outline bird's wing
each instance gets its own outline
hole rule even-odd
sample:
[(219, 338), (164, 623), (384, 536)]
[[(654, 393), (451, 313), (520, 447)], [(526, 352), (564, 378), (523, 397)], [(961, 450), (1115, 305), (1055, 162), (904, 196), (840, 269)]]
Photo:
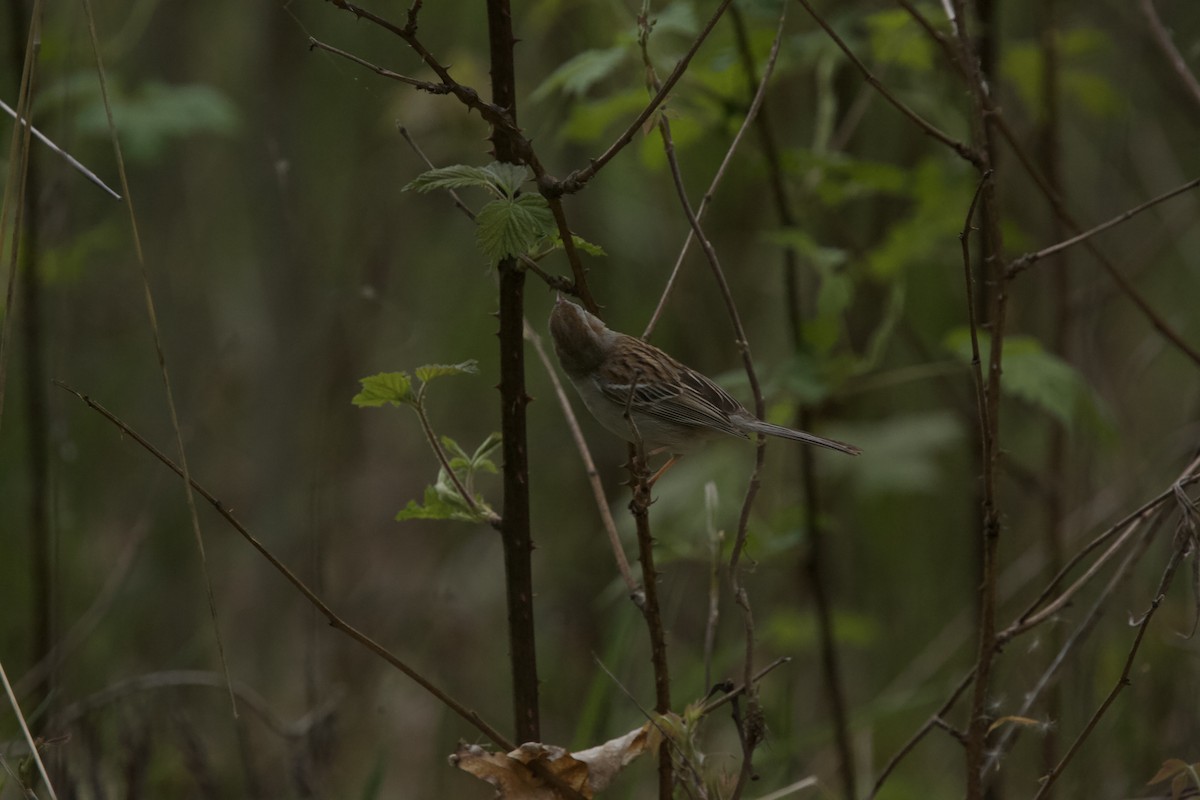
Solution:
[[(667, 422), (687, 427), (704, 428), (744, 438), (748, 435), (732, 424), (728, 415), (742, 408), (738, 402), (710, 380), (683, 365), (675, 363), (671, 365), (678, 370), (674, 375), (657, 377), (654, 381), (640, 382), (633, 386), (610, 383), (596, 386), (613, 402), (623, 406), (628, 403), (636, 410)], [(629, 397), (631, 388), (633, 392), (632, 402)]]

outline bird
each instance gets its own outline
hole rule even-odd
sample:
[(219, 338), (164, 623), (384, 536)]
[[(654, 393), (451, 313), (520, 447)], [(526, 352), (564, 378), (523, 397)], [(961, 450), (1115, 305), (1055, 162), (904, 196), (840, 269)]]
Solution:
[(862, 450), (852, 445), (766, 422), (758, 418), (712, 380), (641, 339), (609, 329), (601, 319), (558, 294), (549, 319), (549, 328), (561, 367), (577, 391), (585, 406), (603, 427), (630, 442), (640, 441), (650, 455), (666, 452), (672, 457), (652, 479), (651, 484), (683, 455), (715, 437), (726, 435), (747, 439), (754, 433), (816, 445), (850, 455), (859, 455)]

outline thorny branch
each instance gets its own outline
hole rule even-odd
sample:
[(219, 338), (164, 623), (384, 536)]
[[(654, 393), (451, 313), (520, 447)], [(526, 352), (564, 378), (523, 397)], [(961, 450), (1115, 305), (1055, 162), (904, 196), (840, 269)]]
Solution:
[[(515, 749), (515, 745), (488, 724), (475, 712), (462, 705), (381, 645), (352, 626), (339, 616), (312, 590), (255, 537), (243, 525), (225, 505), (194, 479), (190, 479), (192, 489), (203, 498), (253, 547), (329, 621), (330, 625), (361, 644), (407, 676), (491, 740), (496, 745), (507, 751)], [(101, 404), (64, 383), (55, 381), (58, 386), (71, 394), (98, 413), (141, 447), (182, 478), (183, 470), (160, 450)]]
[[(324, 616), (332, 627), (363, 646), (409, 678), (465, 721), (474, 727), (505, 752), (517, 749), (515, 745), (489, 724), (475, 711), (467, 708), (380, 644), (344, 620), (242, 524), (224, 504), (193, 478), (187, 477), (192, 489), (198, 494), (312, 605)], [(72, 394), (107, 420), (180, 477), (184, 477), (183, 470), (160, 450), (105, 407), (86, 395), (59, 381), (55, 381), (56, 385)], [(538, 763), (526, 765), (541, 779), (549, 783), (564, 797), (581, 800), (581, 796)]]

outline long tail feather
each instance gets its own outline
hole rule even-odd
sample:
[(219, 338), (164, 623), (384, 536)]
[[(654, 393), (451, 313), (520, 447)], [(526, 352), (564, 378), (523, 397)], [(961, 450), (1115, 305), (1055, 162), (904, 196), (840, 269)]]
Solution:
[(850, 455), (859, 455), (862, 451), (857, 447), (838, 441), (817, 436), (813, 434), (776, 425), (752, 418), (739, 420), (739, 426), (748, 431), (811, 444), (838, 451)]

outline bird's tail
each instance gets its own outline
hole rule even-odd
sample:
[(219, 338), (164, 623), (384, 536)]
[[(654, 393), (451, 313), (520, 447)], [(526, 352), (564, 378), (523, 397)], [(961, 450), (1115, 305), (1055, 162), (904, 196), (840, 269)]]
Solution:
[(776, 425), (752, 418), (741, 421), (741, 427), (748, 431), (811, 444), (838, 451), (850, 455), (859, 455), (862, 451), (857, 447), (838, 441), (817, 436), (813, 434)]

